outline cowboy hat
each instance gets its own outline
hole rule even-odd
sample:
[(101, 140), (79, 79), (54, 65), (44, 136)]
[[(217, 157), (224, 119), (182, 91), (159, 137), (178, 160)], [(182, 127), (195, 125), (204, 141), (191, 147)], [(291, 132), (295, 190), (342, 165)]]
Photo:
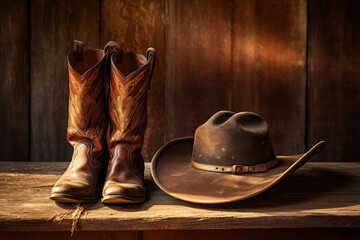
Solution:
[(325, 147), (326, 143), (322, 140), (305, 153), (291, 156), (276, 156), (270, 138), (266, 121), (259, 115), (249, 112), (242, 112), (236, 113), (229, 111), (221, 111), (216, 113), (205, 123), (197, 128), (194, 137), (185, 137), (172, 140), (159, 149), (152, 159), (151, 166), (151, 173), (156, 184), (166, 193), (176, 198), (193, 203), (212, 204), (227, 203), (242, 200), (259, 194), (267, 190), (299, 168)]

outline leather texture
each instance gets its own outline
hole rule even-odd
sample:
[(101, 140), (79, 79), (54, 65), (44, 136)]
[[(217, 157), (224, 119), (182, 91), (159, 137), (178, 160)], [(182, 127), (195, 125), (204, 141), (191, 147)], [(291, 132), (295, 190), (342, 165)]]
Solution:
[(224, 173), (242, 174), (247, 173), (263, 172), (268, 170), (273, 167), (277, 164), (277, 160), (276, 158), (268, 162), (256, 165), (248, 166), (240, 165), (224, 166), (220, 165), (216, 165), (204, 164), (193, 161), (192, 162), (192, 166), (195, 168), (202, 170), (215, 172)]
[(127, 203), (135, 203), (145, 201), (145, 188), (143, 179), (144, 175), (144, 161), (141, 152), (144, 140), (144, 136), (147, 123), (147, 93), (150, 83), (154, 65), (155, 51), (152, 47), (147, 50), (147, 56), (138, 53), (130, 52), (123, 52), (119, 46), (113, 42), (109, 42), (104, 51), (111, 55), (110, 62), (110, 87), (108, 108), (110, 120), (110, 134), (108, 143), (110, 156), (105, 184), (103, 190), (103, 195), (102, 202), (118, 204)]
[[(210, 170), (218, 172), (225, 172), (242, 173), (242, 171), (231, 171), (245, 167), (251, 167), (255, 169), (255, 165), (261, 172), (264, 168), (260, 166), (265, 166), (276, 158), (275, 152), (273, 148), (271, 140), (269, 136), (268, 126), (265, 120), (260, 116), (254, 113), (248, 112), (244, 112), (234, 113), (230, 111), (220, 111), (215, 114), (207, 121), (196, 129), (194, 147), (192, 157), (193, 166), (199, 167), (203, 170)], [(274, 166), (274, 164), (269, 164), (269, 166)], [(231, 169), (226, 171), (224, 169)]]
[(246, 199), (257, 195), (269, 189), (302, 166), (326, 146), (324, 140), (318, 143), (305, 153), (291, 156), (276, 156), (270, 138), (266, 121), (260, 116), (254, 113), (246, 112), (235, 113), (228, 111), (221, 111), (216, 113), (206, 122), (197, 128), (194, 137), (178, 138), (164, 145), (154, 156), (151, 163), (151, 171), (154, 181), (163, 191), (176, 198), (189, 202), (205, 204), (216, 204), (233, 202)]
[(67, 138), (69, 143), (73, 146), (74, 150), (71, 162), (65, 172), (56, 183), (52, 189), (51, 199), (60, 202), (88, 202), (95, 201), (99, 196), (96, 190), (99, 175), (105, 168), (108, 158), (106, 138), (107, 125), (108, 125), (106, 93), (106, 86), (104, 76), (104, 70), (106, 58), (103, 50), (88, 49), (84, 51), (84, 44), (79, 41), (74, 41), (74, 48), (67, 56), (69, 79), (69, 97)]

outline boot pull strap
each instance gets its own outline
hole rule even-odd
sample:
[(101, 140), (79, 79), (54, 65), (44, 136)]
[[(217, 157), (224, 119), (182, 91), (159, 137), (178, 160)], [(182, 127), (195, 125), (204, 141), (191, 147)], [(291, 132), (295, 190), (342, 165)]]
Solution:
[(149, 61), (150, 63), (150, 70), (149, 79), (148, 88), (149, 90), (151, 86), (151, 82), (153, 73), (155, 67), (156, 53), (155, 49), (151, 47), (149, 48), (148, 49), (146, 53), (148, 63)]
[(74, 40), (73, 49), (75, 56), (75, 61), (77, 62), (81, 62), (83, 58), (84, 46), (84, 42), (76, 40)]
[(113, 53), (116, 53), (116, 64), (119, 64), (121, 61), (123, 53), (123, 51), (119, 44), (117, 42), (113, 41), (109, 41), (104, 48), (105, 54), (108, 55), (109, 61), (110, 63), (110, 59)]

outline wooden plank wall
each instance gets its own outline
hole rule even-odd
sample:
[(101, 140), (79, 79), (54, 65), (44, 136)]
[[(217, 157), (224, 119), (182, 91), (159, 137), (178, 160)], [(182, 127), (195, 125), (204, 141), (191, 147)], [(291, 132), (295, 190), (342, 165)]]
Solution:
[(29, 29), (27, 13), (27, 4), (26, 0), (5, 0), (0, 2), (0, 150), (0, 161), (12, 160), (14, 161), (29, 160), (29, 146), (29, 103), (29, 53), (28, 49), (29, 43), (29, 38), (28, 33)]
[(72, 0), (60, 1), (36, 0), (31, 2), (30, 7), (31, 23), (31, 100), (30, 104), (31, 114), (31, 137), (30, 141), (32, 161), (67, 161), (71, 158), (72, 150), (66, 139), (68, 95), (67, 69), (66, 54), (72, 49), (72, 39), (79, 39), (85, 42), (88, 47), (97, 48), (99, 44), (99, 5), (97, 0), (80, 0), (74, 1)]
[(282, 154), (289, 154), (303, 151), (305, 140), (306, 55), (306, 1), (268, 1), (264, 0), (250, 1), (210, 1), (199, 0), (184, 4), (178, 1), (169, 1), (170, 26), (167, 56), (167, 72), (166, 97), (167, 125), (166, 129), (167, 139), (182, 136), (193, 135), (195, 129), (210, 117), (214, 112), (224, 109), (230, 109), (234, 111), (251, 111), (259, 113), (267, 119), (271, 128), (271, 134), (274, 141), (275, 149)]
[(163, 143), (174, 138), (193, 134), (197, 126), (205, 121), (215, 112), (222, 109), (257, 112), (267, 119), (276, 151), (281, 155), (301, 152), (322, 138), (330, 143), (318, 161), (359, 161), (357, 150), (360, 146), (360, 142), (357, 137), (360, 133), (360, 115), (356, 108), (360, 104), (359, 59), (359, 34), (358, 1), (322, 0), (279, 0), (275, 1), (259, 0), (227, 0), (219, 1), (200, 0), (188, 1), (160, 0), (112, 1), (108, 0), (74, 1), (25, 0), (1, 1), (0, 20), (0, 125), (0, 161), (69, 161), (72, 153), (66, 139), (68, 84), (66, 68), (66, 54), (71, 48), (73, 39), (83, 40), (87, 47), (102, 48), (108, 40), (117, 40), (125, 50), (144, 52), (151, 46), (157, 50), (158, 60), (148, 104), (149, 120), (143, 151), (146, 160), (150, 161), (152, 156)]
[(328, 141), (328, 149), (323, 153), (322, 157), (327, 160), (332, 161), (360, 161), (360, 66), (360, 16), (359, 18), (360, 5), (360, 1), (342, 0), (319, 0), (315, 1), (310, 1), (309, 10), (309, 53), (308, 124), (308, 128), (307, 143), (312, 144), (319, 140), (320, 136)]
[(249, 110), (260, 114), (267, 120), (275, 150), (279, 154), (292, 154), (304, 151), (305, 135), (306, 59), (306, 29), (307, 23), (306, 0), (292, 1), (277, 1), (257, 0), (255, 1), (234, 1), (233, 26), (233, 63), (233, 80), (231, 109), (235, 111), (242, 111)]
[(168, 1), (169, 36), (166, 62), (171, 65), (167, 66), (165, 108), (167, 112), (166, 119), (166, 136), (167, 140), (182, 136), (189, 136), (194, 135), (195, 128), (203, 123), (215, 112), (224, 109), (229, 109), (229, 103), (231, 91), (232, 76), (231, 69), (231, 18), (232, 14), (231, 1), (215, 1), (196, 0), (187, 2), (181, 1)]

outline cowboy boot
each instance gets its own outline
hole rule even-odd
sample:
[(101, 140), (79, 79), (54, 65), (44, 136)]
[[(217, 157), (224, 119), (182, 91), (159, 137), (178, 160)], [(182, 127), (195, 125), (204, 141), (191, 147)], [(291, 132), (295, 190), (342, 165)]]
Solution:
[(110, 156), (105, 184), (103, 190), (103, 194), (102, 203), (109, 203), (117, 204), (130, 203), (137, 203), (145, 201), (144, 170), (144, 161), (141, 152), (147, 120), (147, 93), (150, 83), (154, 66), (155, 54), (155, 49), (151, 48), (147, 49), (147, 56), (137, 53), (131, 52), (123, 53), (115, 42), (110, 42), (106, 49), (112, 49), (112, 54), (110, 60), (111, 69), (110, 74), (109, 112), (110, 122), (109, 150)]
[(67, 137), (68, 141), (74, 148), (72, 159), (66, 171), (60, 178), (52, 189), (51, 199), (60, 202), (90, 202), (95, 201), (100, 194), (95, 193), (99, 174), (105, 167), (108, 157), (106, 141), (106, 132), (108, 123), (107, 114), (106, 87), (104, 80), (104, 70), (106, 58), (103, 50), (84, 50), (84, 43), (79, 41), (74, 41), (74, 48), (67, 56), (69, 79), (69, 97), (68, 120)]

